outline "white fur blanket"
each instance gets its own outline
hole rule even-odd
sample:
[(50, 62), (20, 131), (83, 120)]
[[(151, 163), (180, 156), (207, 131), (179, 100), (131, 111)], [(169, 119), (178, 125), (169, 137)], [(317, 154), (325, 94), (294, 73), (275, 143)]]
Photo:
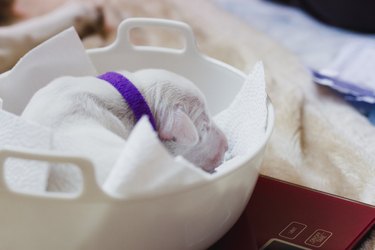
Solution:
[[(108, 21), (114, 27), (120, 19), (131, 16), (139, 16), (169, 18), (185, 21), (192, 26), (197, 37), (199, 47), (202, 52), (234, 66), (244, 71), (248, 71), (256, 61), (260, 60), (264, 62), (267, 79), (267, 90), (275, 108), (276, 118), (275, 128), (264, 159), (261, 173), (284, 180), (352, 199), (375, 205), (375, 128), (361, 115), (331, 91), (317, 86), (313, 83), (309, 74), (297, 58), (270, 39), (229, 14), (219, 9), (210, 1), (191, 0), (187, 1), (170, 0), (160, 1), (145, 0), (139, 1), (124, 1), (108, 0), (106, 10)], [(176, 43), (170, 34), (164, 33), (154, 36), (136, 36), (135, 40), (146, 40), (154, 44), (160, 43), (169, 45)], [(113, 31), (110, 36), (105, 40), (98, 38), (90, 38), (85, 41), (85, 47), (100, 46), (109, 43), (114, 36)], [(375, 233), (371, 240), (366, 243), (363, 249), (375, 249)]]

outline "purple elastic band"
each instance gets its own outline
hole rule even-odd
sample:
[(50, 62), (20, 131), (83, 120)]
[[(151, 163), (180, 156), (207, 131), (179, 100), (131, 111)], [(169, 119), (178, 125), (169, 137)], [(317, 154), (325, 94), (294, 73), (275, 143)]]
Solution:
[(143, 115), (147, 115), (154, 130), (157, 131), (156, 126), (155, 120), (151, 112), (150, 108), (142, 95), (129, 79), (118, 73), (114, 72), (108, 72), (98, 76), (98, 78), (106, 81), (116, 88), (122, 96), (133, 112), (137, 123)]

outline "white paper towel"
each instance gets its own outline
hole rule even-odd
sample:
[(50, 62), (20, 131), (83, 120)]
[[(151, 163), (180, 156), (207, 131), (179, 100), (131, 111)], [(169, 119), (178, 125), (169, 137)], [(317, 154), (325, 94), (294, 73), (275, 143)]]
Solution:
[[(11, 146), (11, 147), (35, 149), (40, 149), (45, 150), (50, 149), (51, 143), (51, 138), (52, 134), (50, 129), (41, 126), (24, 120), (17, 116), (2, 110), (0, 110), (0, 148)], [(36, 193), (45, 191), (48, 177), (48, 167), (47, 163), (28, 161), (13, 159), (6, 160), (5, 169), (5, 177), (6, 181), (11, 188), (17, 191), (30, 192)]]
[[(217, 115), (214, 119), (226, 135), (228, 140), (228, 145), (229, 149), (227, 153), (229, 159), (251, 154), (258, 148), (260, 142), (264, 141), (266, 135), (265, 133), (267, 117), (267, 100), (266, 87), (263, 64), (259, 62), (255, 64), (252, 72), (244, 83), (241, 89), (229, 107)], [(224, 163), (222, 167), (228, 163)]]
[(181, 157), (174, 158), (164, 147), (158, 138), (147, 117), (142, 117), (133, 130), (120, 156), (103, 186), (104, 190), (110, 193), (124, 198), (128, 198), (146, 194), (151, 195), (162, 193), (166, 193), (180, 188), (187, 185), (205, 180), (208, 174), (199, 169), (185, 160)]
[[(3, 109), (12, 113), (2, 111), (0, 114), (0, 147), (7, 146), (18, 147), (21, 151), (23, 148), (42, 149), (51, 149), (52, 143), (52, 134), (51, 130), (33, 123), (27, 121), (13, 114), (20, 114), (31, 97), (37, 90), (43, 87), (57, 77), (65, 75), (77, 76), (92, 75), (97, 75), (96, 71), (85, 51), (80, 39), (74, 28), (70, 28), (52, 38), (36, 47), (24, 56), (16, 65), (12, 70), (0, 75), (0, 105)], [(12, 188), (18, 191), (44, 191), (47, 185), (48, 169), (47, 163), (18, 160), (13, 159), (6, 162), (5, 175), (6, 180)]]
[(44, 86), (57, 77), (65, 75), (74, 76), (97, 75), (96, 71), (85, 51), (79, 37), (73, 27), (60, 33), (47, 41), (36, 47), (28, 53), (16, 64), (12, 70), (0, 77), (0, 98), (3, 99), (3, 108), (8, 111), (16, 114), (20, 114), (34, 93), (39, 89)]

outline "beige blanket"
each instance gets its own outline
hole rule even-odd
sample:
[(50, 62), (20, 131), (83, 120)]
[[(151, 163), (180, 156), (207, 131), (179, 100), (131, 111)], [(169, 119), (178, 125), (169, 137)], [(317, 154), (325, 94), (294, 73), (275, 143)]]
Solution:
[[(111, 42), (115, 35), (114, 27), (124, 18), (134, 16), (168, 18), (185, 21), (192, 26), (197, 37), (199, 47), (202, 52), (248, 72), (256, 61), (263, 60), (266, 69), (268, 93), (273, 103), (276, 114), (275, 128), (264, 159), (260, 173), (298, 184), (375, 205), (375, 135), (375, 128), (371, 126), (367, 120), (330, 90), (317, 86), (313, 83), (309, 74), (296, 57), (270, 39), (229, 14), (222, 11), (209, 1), (194, 0), (184, 1), (173, 0), (159, 1), (146, 0), (134, 1), (108, 0), (106, 4), (107, 21), (112, 29), (107, 39), (92, 37), (85, 40), (85, 47), (102, 46)], [(145, 37), (141, 33), (134, 36), (134, 42), (144, 42), (174, 46), (175, 40), (170, 33), (160, 33)], [(375, 249), (375, 233), (373, 239), (367, 242), (363, 249)], [(21, 3), (26, 4), (26, 0)]]

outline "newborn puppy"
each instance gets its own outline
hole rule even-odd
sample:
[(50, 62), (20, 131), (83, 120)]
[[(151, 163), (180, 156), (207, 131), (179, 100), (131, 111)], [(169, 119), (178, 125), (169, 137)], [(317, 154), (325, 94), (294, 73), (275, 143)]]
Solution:
[[(49, 38), (66, 29), (72, 26), (74, 26), (81, 38), (93, 32), (102, 30), (104, 21), (103, 18), (103, 13), (100, 5), (95, 3), (88, 3), (72, 1), (53, 11), (43, 16), (38, 17), (12, 25), (0, 27), (0, 73), (8, 70), (28, 51)], [(13, 1), (7, 0), (0, 0), (0, 7), (6, 5), (8, 9), (3, 11), (5, 12), (11, 8)], [(6, 15), (0, 11), (0, 17)]]
[(174, 155), (182, 155), (191, 162), (209, 172), (212, 171), (222, 162), (224, 154), (228, 147), (226, 138), (223, 133), (212, 120), (209, 114), (205, 98), (198, 88), (189, 80), (171, 72), (163, 70), (156, 70), (148, 69), (135, 72), (134, 75), (137, 86), (141, 91), (150, 105), (152, 112), (156, 118), (157, 125), (159, 132), (159, 137), (168, 150)]
[[(55, 129), (55, 139), (62, 141), (70, 137), (69, 143), (57, 145), (57, 149), (72, 152), (78, 152), (93, 160), (101, 183), (105, 180), (121, 151), (127, 138), (135, 124), (134, 114), (118, 91), (106, 81), (93, 77), (65, 77), (55, 80), (35, 94), (27, 106), (22, 115), (25, 118)], [(155, 119), (157, 131), (160, 139), (167, 149), (174, 155), (181, 155), (194, 164), (209, 172), (213, 171), (222, 161), (224, 154), (228, 147), (226, 137), (214, 123), (208, 113), (204, 96), (192, 82), (178, 75), (168, 71), (155, 69), (147, 69), (131, 73), (122, 73), (134, 84), (144, 97)]]

